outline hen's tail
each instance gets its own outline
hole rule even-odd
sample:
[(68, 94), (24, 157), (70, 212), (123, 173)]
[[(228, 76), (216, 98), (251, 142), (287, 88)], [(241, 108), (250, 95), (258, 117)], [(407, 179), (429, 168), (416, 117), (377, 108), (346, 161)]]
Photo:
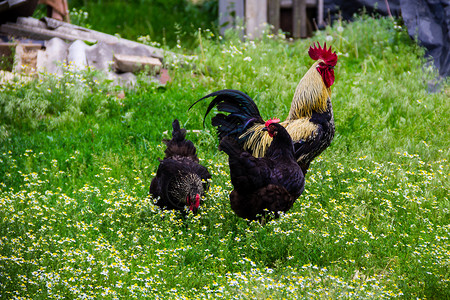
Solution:
[(175, 119), (172, 124), (173, 131), (172, 132), (172, 141), (179, 142), (183, 142), (185, 139), (186, 134), (186, 130), (181, 128), (178, 120), (176, 119)]
[(175, 119), (172, 124), (173, 129), (172, 134), (172, 139), (169, 140), (165, 139), (163, 141), (167, 147), (165, 151), (165, 158), (177, 156), (190, 157), (197, 162), (198, 160), (196, 153), (196, 149), (193, 143), (189, 140), (185, 139), (186, 134), (186, 130), (180, 127), (179, 120)]
[(212, 119), (212, 125), (217, 127), (218, 135), (220, 140), (227, 136), (232, 136), (237, 139), (240, 136), (255, 123), (260, 123), (265, 124), (254, 101), (246, 94), (238, 90), (226, 89), (209, 94), (195, 102), (189, 109), (190, 109), (197, 103), (207, 98), (215, 97), (209, 105), (205, 114), (205, 118), (211, 110), (215, 107), (221, 112), (230, 113), (227, 115), (220, 113), (216, 114)]

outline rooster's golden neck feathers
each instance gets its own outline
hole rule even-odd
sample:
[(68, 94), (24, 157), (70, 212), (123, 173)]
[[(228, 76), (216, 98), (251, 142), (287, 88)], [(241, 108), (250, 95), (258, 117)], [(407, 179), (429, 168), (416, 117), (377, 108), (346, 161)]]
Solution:
[(325, 42), (323, 49), (319, 43), (316, 45), (311, 46), (308, 52), (309, 56), (316, 61), (307, 72), (300, 81), (295, 92), (287, 120), (293, 120), (305, 117), (310, 117), (313, 111), (320, 112), (318, 113), (325, 112), (328, 106), (327, 102), (331, 95), (331, 86), (334, 82), (334, 68), (337, 62), (337, 54), (332, 52), (331, 51), (331, 45), (328, 50)]
[(312, 111), (323, 112), (327, 110), (327, 101), (331, 96), (331, 89), (326, 87), (322, 79), (321, 75), (316, 68), (323, 61), (321, 60), (315, 62), (300, 81), (295, 91), (291, 106), (287, 120), (293, 120), (305, 117), (311, 117)]

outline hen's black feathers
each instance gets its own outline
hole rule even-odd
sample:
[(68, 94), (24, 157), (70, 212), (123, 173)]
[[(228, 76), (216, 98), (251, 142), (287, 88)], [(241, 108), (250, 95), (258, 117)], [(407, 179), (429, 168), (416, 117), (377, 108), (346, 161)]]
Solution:
[(165, 158), (188, 158), (195, 162), (200, 162), (196, 154), (196, 149), (193, 143), (189, 140), (185, 140), (186, 133), (186, 129), (181, 129), (179, 123), (177, 119), (175, 119), (172, 124), (173, 128), (172, 135), (172, 139), (168, 140), (167, 138), (163, 140), (166, 146), (165, 154)]
[(238, 216), (251, 220), (255, 219), (260, 215), (264, 215), (266, 210), (274, 212), (282, 211), (285, 212), (291, 208), (296, 199), (300, 196), (304, 189), (304, 174), (294, 158), (294, 151), (292, 140), (284, 127), (279, 124), (272, 124), (268, 126), (274, 131), (274, 138), (266, 154), (263, 158), (256, 158), (244, 150), (234, 138), (230, 137), (223, 138), (220, 143), (220, 150), (224, 151), (229, 157), (230, 175), (234, 189), (230, 196), (231, 206)]
[(277, 185), (270, 184), (262, 188), (249, 195), (247, 199), (243, 199), (243, 196), (241, 195), (235, 190), (230, 193), (230, 205), (234, 212), (240, 217), (250, 220), (258, 219), (259, 216), (264, 216), (268, 212), (275, 212), (276, 217), (279, 212), (287, 212), (292, 206), (296, 199), (290, 195), (284, 187)]
[(156, 204), (162, 208), (183, 210), (186, 204), (188, 206), (187, 199), (194, 199), (197, 194), (203, 196), (208, 187), (207, 181), (211, 176), (206, 168), (199, 164), (199, 160), (196, 154), (196, 149), (193, 143), (189, 140), (185, 139), (186, 133), (186, 129), (181, 129), (178, 120), (174, 119), (173, 124), (172, 139), (163, 141), (167, 146), (164, 159), (160, 161), (156, 176), (152, 180), (149, 193), (155, 198), (159, 198)]

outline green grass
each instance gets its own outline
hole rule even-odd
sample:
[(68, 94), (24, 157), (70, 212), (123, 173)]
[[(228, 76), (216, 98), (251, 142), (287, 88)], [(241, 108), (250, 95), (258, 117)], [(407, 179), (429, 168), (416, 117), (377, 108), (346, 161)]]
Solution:
[[(140, 37), (145, 36), (153, 42), (172, 47), (177, 46), (177, 40), (183, 40), (183, 44), (193, 47), (197, 44), (194, 33), (200, 28), (217, 29), (218, 0), (202, 0), (198, 1), (184, 0), (143, 0), (126, 2), (119, 0), (71, 0), (69, 6), (71, 23), (128, 39), (135, 40)], [(34, 15), (39, 18), (46, 15), (46, 5), (39, 5)]]
[[(68, 68), (65, 77), (58, 79), (46, 75), (32, 82), (17, 81), (1, 87), (0, 102), (0, 291), (2, 298), (50, 299), (57, 298), (96, 298), (203, 299), (207, 298), (266, 299), (355, 299), (410, 298), (449, 299), (449, 220), (450, 204), (448, 196), (449, 86), (445, 81), (439, 93), (427, 93), (427, 83), (437, 74), (422, 60), (423, 51), (410, 40), (405, 30), (388, 19), (375, 19), (365, 16), (352, 23), (328, 28), (311, 39), (292, 42), (267, 33), (258, 41), (240, 41), (232, 31), (223, 39), (216, 39), (210, 31), (201, 31), (202, 48), (194, 49), (192, 59), (184, 62), (168, 59), (167, 66), (173, 81), (164, 88), (141, 80), (134, 90), (125, 89), (125, 98), (119, 97), (121, 88), (112, 86), (94, 73), (77, 73)], [(186, 111), (190, 104), (210, 92), (224, 88), (240, 89), (254, 98), (264, 118), (286, 116), (297, 83), (312, 63), (306, 52), (313, 41), (326, 41), (340, 54), (332, 96), (336, 123), (336, 136), (331, 146), (313, 162), (307, 176), (306, 189), (288, 213), (264, 226), (238, 218), (229, 208), (228, 194), (232, 190), (226, 156), (218, 152), (216, 135), (208, 116), (204, 130), (202, 124), (206, 102)], [(199, 156), (213, 175), (211, 187), (198, 215), (182, 219), (180, 213), (160, 211), (146, 194), (164, 150), (161, 142), (175, 117), (188, 129), (202, 129), (200, 133), (189, 133), (188, 137), (197, 145)]]

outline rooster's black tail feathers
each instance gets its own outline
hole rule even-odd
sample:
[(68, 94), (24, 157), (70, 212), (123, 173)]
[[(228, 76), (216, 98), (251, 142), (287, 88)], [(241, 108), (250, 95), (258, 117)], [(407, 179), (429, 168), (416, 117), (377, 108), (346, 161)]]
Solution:
[(220, 140), (227, 136), (231, 136), (238, 137), (242, 134), (255, 123), (264, 123), (259, 111), (254, 101), (246, 94), (238, 90), (226, 89), (209, 94), (195, 102), (189, 109), (193, 107), (198, 102), (211, 97), (215, 97), (209, 105), (205, 114), (205, 118), (212, 109), (216, 106), (219, 111), (229, 113), (228, 115), (219, 113), (212, 118), (212, 125), (217, 127), (218, 134)]

